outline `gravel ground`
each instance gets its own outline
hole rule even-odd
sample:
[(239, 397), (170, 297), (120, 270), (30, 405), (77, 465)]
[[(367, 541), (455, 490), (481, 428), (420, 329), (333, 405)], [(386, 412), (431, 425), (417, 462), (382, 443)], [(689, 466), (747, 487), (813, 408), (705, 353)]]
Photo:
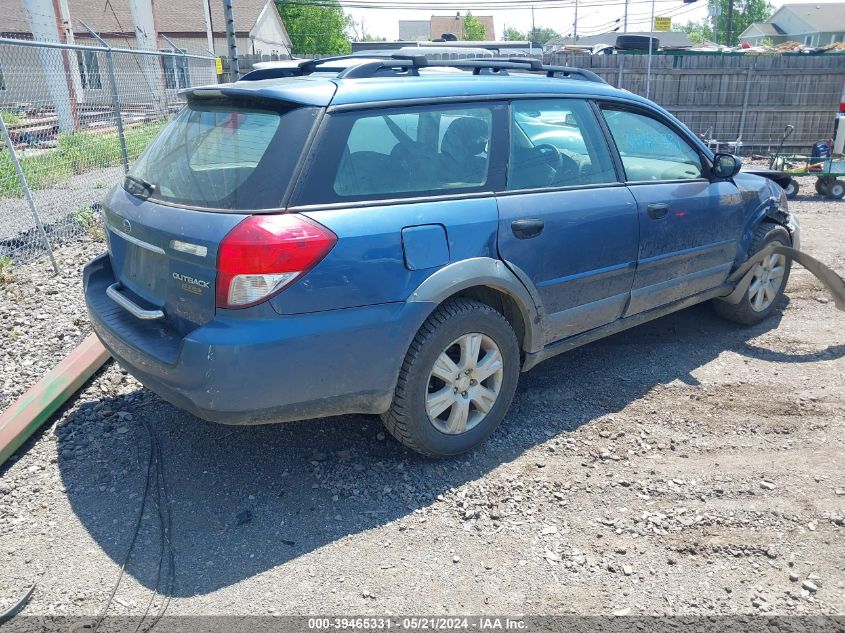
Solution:
[(80, 237), (74, 244), (60, 248), (55, 254), (61, 273), (56, 276), (48, 259), (44, 257), (37, 262), (10, 269), (11, 280), (5, 283), (0, 282), (0, 331), (3, 339), (0, 348), (0, 412), (4, 409), (74, 348), (90, 329), (81, 290), (81, 271), (84, 264), (104, 250), (104, 242), (94, 242), (88, 235)]
[[(160, 555), (159, 488), (153, 485), (134, 550), (109, 614), (143, 614), (157, 584), (166, 595), (168, 614), (350, 613), (809, 614), (845, 614), (845, 345), (842, 337), (844, 320), (813, 276), (795, 267), (782, 316), (748, 329), (716, 319), (708, 305), (696, 307), (554, 358), (523, 375), (512, 410), (497, 433), (480, 450), (458, 459), (431, 462), (407, 451), (387, 436), (375, 417), (353, 416), (265, 427), (235, 428), (205, 423), (162, 402), (111, 363), (0, 474), (0, 610), (35, 580), (39, 583), (25, 614), (94, 615), (105, 605), (129, 546), (141, 503), (150, 451), (149, 427), (163, 463), (162, 507), (171, 518), (176, 581), (169, 590), (167, 568), (157, 583)], [(4, 404), (67, 351), (85, 330), (78, 267), (103, 246), (89, 243), (62, 248), (63, 275), (52, 279), (44, 262), (17, 270), (19, 281), (0, 288)], [(802, 196), (792, 204), (804, 227), (804, 250), (845, 272), (845, 204)], [(165, 606), (158, 596), (152, 610)]]

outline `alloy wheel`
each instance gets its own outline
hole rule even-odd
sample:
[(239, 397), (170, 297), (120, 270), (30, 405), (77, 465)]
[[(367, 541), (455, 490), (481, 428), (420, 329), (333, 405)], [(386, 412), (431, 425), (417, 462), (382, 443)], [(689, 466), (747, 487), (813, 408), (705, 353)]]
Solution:
[(786, 268), (786, 257), (775, 253), (769, 255), (761, 262), (755, 266), (752, 281), (748, 291), (749, 300), (753, 310), (761, 312), (767, 309), (775, 299), (782, 284)]
[(491, 338), (481, 333), (468, 333), (456, 339), (446, 347), (436, 360), (429, 376), (426, 397), (426, 411), (431, 422), (440, 432), (452, 435), (461, 434), (477, 426), (487, 415), (497, 401), (501, 390), (504, 374), (503, 359), (499, 348)]

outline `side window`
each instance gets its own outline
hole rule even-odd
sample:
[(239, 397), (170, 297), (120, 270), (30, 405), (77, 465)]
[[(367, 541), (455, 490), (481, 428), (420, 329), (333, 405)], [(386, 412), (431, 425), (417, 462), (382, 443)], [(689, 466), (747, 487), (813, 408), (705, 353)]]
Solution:
[(623, 164), (628, 182), (691, 179), (701, 178), (703, 174), (701, 156), (679, 134), (662, 122), (645, 115), (623, 110), (604, 109), (603, 114), (614, 140)]
[[(331, 193), (320, 198), (332, 198), (337, 201), (409, 195), (422, 195), (480, 190), (488, 184), (490, 169), (490, 149), (493, 115), (491, 107), (421, 107), (335, 116), (325, 137), (331, 146), (325, 150), (326, 165), (336, 164)], [(314, 192), (306, 192), (306, 198), (314, 198)], [(333, 139), (342, 139), (337, 147)]]
[(511, 143), (507, 188), (511, 190), (550, 187), (585, 185), (618, 182), (609, 150), (593, 113), (587, 102), (571, 99), (514, 101), (512, 106)]

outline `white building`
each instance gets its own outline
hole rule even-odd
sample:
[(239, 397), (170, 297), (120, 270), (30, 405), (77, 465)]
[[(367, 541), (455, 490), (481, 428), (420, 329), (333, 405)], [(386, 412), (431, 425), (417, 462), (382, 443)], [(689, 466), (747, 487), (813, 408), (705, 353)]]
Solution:
[(746, 42), (751, 45), (758, 45), (765, 39), (776, 45), (791, 40), (807, 46), (821, 46), (832, 43), (845, 41), (845, 1), (836, 3), (802, 4), (785, 4), (779, 9), (765, 22), (752, 24), (739, 36), (740, 42)]

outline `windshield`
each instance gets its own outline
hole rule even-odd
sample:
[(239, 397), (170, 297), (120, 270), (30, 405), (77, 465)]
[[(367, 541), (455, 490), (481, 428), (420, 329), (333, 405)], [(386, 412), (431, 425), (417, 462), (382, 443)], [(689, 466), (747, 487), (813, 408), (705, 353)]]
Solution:
[(158, 201), (202, 208), (233, 210), (273, 209), (279, 207), (309, 132), (316, 118), (317, 108), (304, 107), (280, 111), (223, 106), (191, 104), (180, 111), (149, 147), (130, 171), (124, 186), (132, 194)]

